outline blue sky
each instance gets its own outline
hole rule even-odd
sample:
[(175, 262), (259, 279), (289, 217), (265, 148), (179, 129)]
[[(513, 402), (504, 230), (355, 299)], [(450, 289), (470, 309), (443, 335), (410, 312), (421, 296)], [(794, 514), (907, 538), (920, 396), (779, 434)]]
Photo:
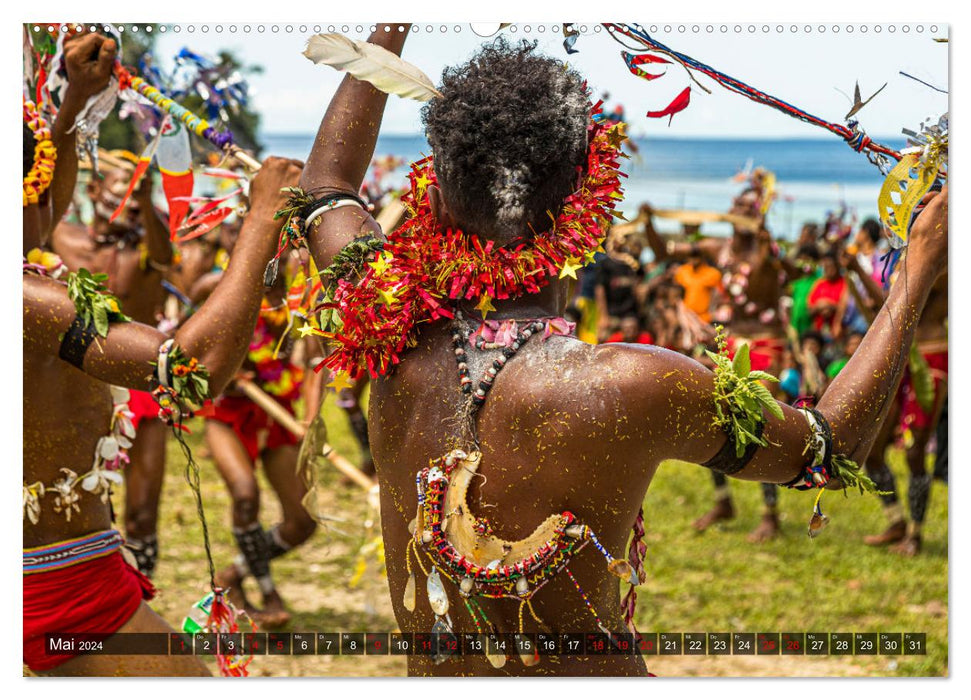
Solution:
[[(861, 24), (750, 22), (735, 24), (689, 23), (659, 23), (651, 34), (670, 47), (830, 121), (840, 121), (849, 108), (853, 87), (858, 78), (865, 97), (887, 81), (887, 88), (858, 115), (866, 131), (875, 137), (899, 136), (901, 127), (916, 127), (923, 118), (947, 111), (949, 98), (898, 74), (902, 70), (944, 89), (948, 84), (948, 44), (936, 43), (931, 37), (947, 37), (947, 23), (899, 24)], [(611, 92), (611, 102), (623, 103), (635, 134), (676, 137), (720, 136), (758, 138), (825, 137), (827, 133), (731, 93), (702, 77), (712, 94), (693, 88), (691, 105), (672, 121), (645, 118), (645, 112), (663, 108), (690, 83), (682, 68), (670, 66), (666, 77), (648, 83), (628, 73), (620, 55), (621, 47), (591, 23), (576, 44), (580, 52), (566, 57), (557, 24), (520, 24), (515, 33), (504, 30), (510, 38), (527, 37), (538, 40), (543, 52), (567, 60), (588, 78), (595, 90)], [(218, 34), (212, 22), (204, 34), (201, 25), (182, 24), (177, 34), (171, 29), (157, 39), (157, 56), (165, 66), (182, 46), (208, 55), (227, 47), (249, 63), (263, 66), (264, 74), (251, 77), (253, 106), (262, 114), (265, 133), (313, 132), (341, 77), (335, 70), (313, 65), (300, 54), (316, 25), (325, 33), (330, 25), (294, 24), (238, 24), (233, 33), (225, 22)], [(438, 82), (443, 67), (466, 60), (484, 40), (467, 22), (419, 25), (407, 42), (403, 56)], [(419, 102), (391, 99), (384, 121), (385, 133), (419, 133)], [(351, 24), (333, 26), (356, 38), (366, 38), (368, 26)]]

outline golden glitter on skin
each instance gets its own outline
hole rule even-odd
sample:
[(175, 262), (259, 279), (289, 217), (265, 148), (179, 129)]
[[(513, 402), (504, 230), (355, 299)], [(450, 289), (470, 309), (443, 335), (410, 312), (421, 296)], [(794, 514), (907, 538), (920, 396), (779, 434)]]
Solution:
[[(85, 356), (83, 372), (58, 358), (61, 337), (77, 314), (63, 283), (26, 274), (23, 281), (24, 319), (23, 347), (24, 351), (24, 481), (49, 483), (65, 465), (80, 473), (90, 465), (98, 437), (107, 432), (111, 408), (109, 384), (148, 389), (146, 380), (165, 336), (155, 329), (136, 323), (112, 324), (108, 332)], [(176, 333), (176, 339), (187, 354), (196, 356), (210, 369), (212, 390), (218, 393), (228, 381), (246, 352), (262, 296), (262, 271), (275, 249), (278, 230), (272, 215), (284, 202), (279, 188), (294, 183), (301, 170), (291, 161), (269, 158), (251, 185), (252, 207), (234, 251), (234, 260), (210, 300)], [(80, 512), (68, 522), (52, 509), (44, 509), (36, 526), (25, 519), (23, 537), (24, 547), (40, 546), (111, 528), (110, 508), (96, 496), (84, 491), (79, 502)], [(64, 674), (105, 675), (118, 669), (127, 675), (199, 675), (206, 669), (197, 659), (170, 657), (158, 662), (106, 656), (82, 656), (54, 670)], [(144, 604), (119, 632), (173, 630)]]
[[(693, 360), (666, 350), (619, 345), (590, 346), (571, 339), (557, 337), (523, 347), (497, 378), (478, 422), (484, 480), (475, 480), (468, 496), (471, 508), (488, 511), (496, 529), (513, 537), (554, 511), (569, 509), (596, 531), (607, 551), (623, 551), (632, 524), (658, 466), (668, 458), (700, 463), (712, 457), (726, 440), (714, 424), (713, 375)], [(408, 574), (404, 555), (409, 538), (406, 514), (416, 510), (414, 475), (443, 451), (463, 402), (453, 375), (454, 361), (449, 329), (443, 323), (423, 325), (418, 344), (388, 378), (373, 383), (369, 416), (373, 454), (381, 483), (382, 524), (393, 610), (402, 631), (427, 633), (435, 620), (427, 601), (419, 595), (414, 613), (405, 610), (401, 596)], [(888, 361), (905, 353), (914, 331), (891, 324), (884, 313), (820, 405), (836, 433), (858, 436), (858, 450), (865, 452), (882, 415), (873, 415), (903, 369)], [(367, 84), (345, 77), (323, 120), (302, 186), (306, 189), (325, 185), (355, 191), (370, 159), (386, 98)], [(567, 657), (529, 668), (513, 660), (497, 670), (483, 658), (467, 656), (437, 664), (421, 656), (408, 657), (409, 675), (644, 675), (641, 657)], [(809, 431), (807, 422), (792, 409), (783, 406), (784, 420), (771, 420), (767, 430), (774, 444), (762, 449), (738, 477), (784, 483), (803, 470), (802, 451)], [(594, 556), (580, 553), (569, 567), (610, 630), (623, 630), (617, 582)], [(587, 631), (591, 623), (568, 578), (555, 576), (533, 602), (538, 616), (556, 631)], [(370, 219), (351, 207), (330, 211), (309, 244), (320, 269)], [(561, 315), (569, 287), (554, 284), (532, 297), (498, 303), (494, 317), (522, 319)], [(897, 317), (909, 306), (922, 307), (934, 275), (927, 264), (913, 265), (906, 275), (910, 298), (897, 286), (888, 304)], [(946, 242), (915, 229), (910, 255), (937, 265), (946, 257)], [(500, 631), (517, 629), (519, 608), (515, 601), (486, 600), (482, 608)], [(753, 295), (771, 305), (779, 298), (778, 271), (760, 267), (749, 276)], [(454, 631), (471, 631), (476, 627), (452, 590), (448, 590)], [(370, 40), (400, 54), (403, 42), (378, 35)], [(757, 254), (753, 248), (733, 250), (736, 265)], [(358, 144), (357, 153), (331, 136), (339, 131), (348, 142)], [(352, 115), (348, 123), (337, 125), (338, 115)], [(527, 631), (541, 631), (527, 618)], [(474, 309), (462, 309), (467, 318), (474, 318)], [(870, 410), (850, 410), (859, 403)]]

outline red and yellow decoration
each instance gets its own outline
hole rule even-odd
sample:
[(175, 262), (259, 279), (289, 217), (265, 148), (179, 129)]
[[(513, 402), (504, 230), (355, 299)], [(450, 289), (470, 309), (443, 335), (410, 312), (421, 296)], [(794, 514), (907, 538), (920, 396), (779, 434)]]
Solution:
[(322, 329), (336, 348), (316, 370), (324, 366), (357, 379), (366, 371), (373, 378), (387, 373), (398, 362), (403, 351), (414, 344), (417, 324), (454, 316), (447, 300), (475, 300), (484, 318), (494, 301), (535, 293), (555, 279), (574, 275), (577, 268), (603, 241), (622, 191), (618, 163), (624, 138), (621, 123), (598, 119), (600, 103), (594, 107), (588, 131), (588, 155), (580, 186), (567, 198), (549, 230), (505, 247), (453, 228), (441, 231), (428, 203), (427, 186), (437, 183), (431, 156), (413, 164), (410, 176), (410, 190), (402, 199), (411, 217), (389, 237), (376, 261), (362, 268), (359, 279), (339, 279), (333, 297), (322, 307), (336, 312)]
[(24, 98), (23, 105), (24, 122), (32, 132), (36, 141), (33, 166), (23, 180), (23, 207), (38, 203), (40, 197), (49, 187), (53, 177), (57, 153), (52, 141), (51, 129), (33, 102)]

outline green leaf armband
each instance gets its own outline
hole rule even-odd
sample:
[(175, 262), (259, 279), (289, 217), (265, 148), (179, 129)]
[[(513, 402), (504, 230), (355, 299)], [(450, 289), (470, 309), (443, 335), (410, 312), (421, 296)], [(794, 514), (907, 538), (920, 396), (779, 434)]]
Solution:
[(762, 381), (779, 381), (764, 371), (752, 371), (748, 344), (743, 344), (737, 350), (733, 358), (729, 357), (726, 334), (720, 327), (717, 335), (718, 353), (705, 351), (714, 364), (715, 388), (713, 394), (716, 414), (715, 425), (727, 434), (728, 440), (718, 454), (703, 466), (727, 474), (737, 473), (749, 462), (758, 448), (768, 444), (763, 434), (766, 421), (765, 411), (779, 419), (783, 418), (782, 410)]
[(84, 267), (67, 277), (67, 289), (69, 297), (75, 306), (78, 317), (82, 320), (83, 327), (93, 327), (100, 337), (106, 337), (111, 322), (128, 322), (132, 320), (122, 312), (119, 301), (104, 285), (108, 278), (106, 274), (93, 274)]

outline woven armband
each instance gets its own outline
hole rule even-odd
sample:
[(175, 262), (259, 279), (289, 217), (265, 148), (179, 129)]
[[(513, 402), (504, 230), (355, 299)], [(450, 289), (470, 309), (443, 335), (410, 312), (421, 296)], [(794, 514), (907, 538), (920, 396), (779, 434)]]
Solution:
[[(733, 433), (726, 431), (727, 439), (717, 454), (701, 465), (711, 470), (726, 475), (733, 475), (745, 468), (754, 456), (760, 445), (754, 442), (747, 445), (741, 456), (738, 455), (737, 444)], [(759, 424), (756, 430), (755, 436), (760, 439), (764, 430), (764, 424)]]
[(83, 369), (83, 362), (89, 348), (98, 336), (93, 323), (85, 324), (80, 316), (76, 316), (63, 336), (59, 351), (59, 358), (80, 369)]

